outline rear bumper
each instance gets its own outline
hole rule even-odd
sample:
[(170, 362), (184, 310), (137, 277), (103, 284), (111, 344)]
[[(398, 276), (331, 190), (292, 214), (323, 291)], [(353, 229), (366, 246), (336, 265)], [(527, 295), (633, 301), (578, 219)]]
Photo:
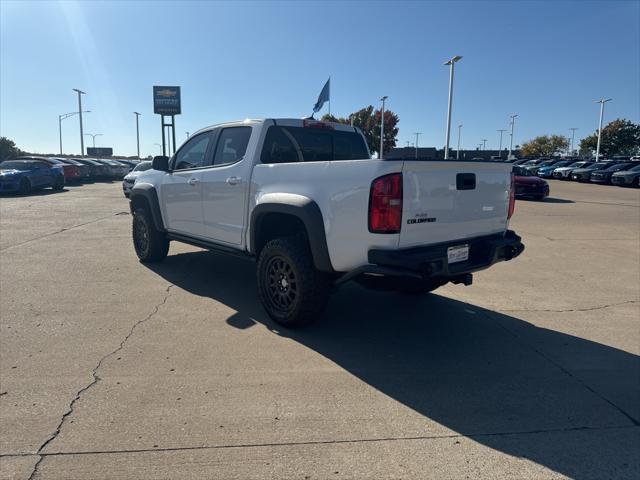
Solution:
[[(425, 280), (432, 279), (450, 280), (466, 274), (485, 269), (498, 262), (511, 260), (521, 254), (525, 247), (520, 238), (514, 231), (509, 230), (503, 235), (499, 234), (455, 241), (422, 247), (397, 250), (391, 250), (373, 249), (368, 251), (368, 258), (371, 268), (371, 273), (378, 274), (413, 277)], [(469, 260), (448, 264), (447, 248), (458, 245), (469, 244)], [(367, 266), (363, 266), (360, 273), (368, 273)]]

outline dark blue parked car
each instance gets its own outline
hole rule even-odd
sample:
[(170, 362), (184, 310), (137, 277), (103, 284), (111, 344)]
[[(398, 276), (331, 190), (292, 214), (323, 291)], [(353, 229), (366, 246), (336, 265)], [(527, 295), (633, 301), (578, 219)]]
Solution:
[(62, 190), (65, 184), (64, 175), (64, 171), (58, 166), (51, 166), (43, 162), (35, 160), (11, 160), (0, 163), (0, 193), (12, 193), (27, 194), (33, 190), (50, 187), (56, 190)]

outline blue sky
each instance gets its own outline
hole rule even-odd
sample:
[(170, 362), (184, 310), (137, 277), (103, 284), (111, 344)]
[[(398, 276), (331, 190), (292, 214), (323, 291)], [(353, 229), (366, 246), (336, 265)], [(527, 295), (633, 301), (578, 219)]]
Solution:
[[(85, 132), (104, 134), (96, 139), (96, 146), (112, 146), (116, 154), (135, 155), (135, 110), (141, 112), (141, 155), (156, 154), (160, 140), (160, 118), (152, 111), (152, 85), (181, 85), (183, 114), (177, 118), (177, 139), (204, 126), (228, 120), (261, 117), (300, 117), (308, 115), (328, 75), (332, 75), (332, 114), (345, 115), (389, 95), (387, 106), (400, 116), (399, 145), (414, 138), (411, 132), (422, 131), (420, 146), (444, 146), (449, 69), (441, 64), (456, 53), (464, 57), (456, 66), (452, 144), (458, 140), (455, 125), (462, 122), (462, 147), (473, 148), (485, 137), (489, 148), (497, 148), (499, 128), (508, 128), (508, 115), (518, 113), (514, 143), (518, 144), (540, 133), (570, 134), (569, 127), (578, 127), (577, 139), (597, 129), (598, 105), (592, 102), (603, 96), (615, 99), (606, 105), (605, 122), (621, 117), (640, 122), (640, 1), (438, 2), (152, 2), (18, 2), (0, 1), (0, 134), (14, 140), (22, 149), (43, 152), (58, 152), (58, 115), (78, 109), (74, 87), (87, 91), (82, 107), (93, 112), (85, 116)], [(63, 122), (64, 153), (80, 153), (78, 121), (75, 116)]]

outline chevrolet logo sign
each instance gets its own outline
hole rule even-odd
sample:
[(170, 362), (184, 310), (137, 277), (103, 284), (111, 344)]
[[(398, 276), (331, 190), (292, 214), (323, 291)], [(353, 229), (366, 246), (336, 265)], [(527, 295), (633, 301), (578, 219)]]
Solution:
[(175, 90), (166, 89), (162, 90), (156, 91), (156, 95), (162, 97), (172, 97), (176, 96), (177, 92)]

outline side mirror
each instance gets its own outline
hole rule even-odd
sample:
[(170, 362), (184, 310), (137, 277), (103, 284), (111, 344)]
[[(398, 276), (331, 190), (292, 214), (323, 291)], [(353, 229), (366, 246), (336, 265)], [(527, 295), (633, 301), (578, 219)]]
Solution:
[(152, 169), (166, 172), (169, 171), (169, 158), (166, 156), (156, 156), (153, 158), (152, 165)]

